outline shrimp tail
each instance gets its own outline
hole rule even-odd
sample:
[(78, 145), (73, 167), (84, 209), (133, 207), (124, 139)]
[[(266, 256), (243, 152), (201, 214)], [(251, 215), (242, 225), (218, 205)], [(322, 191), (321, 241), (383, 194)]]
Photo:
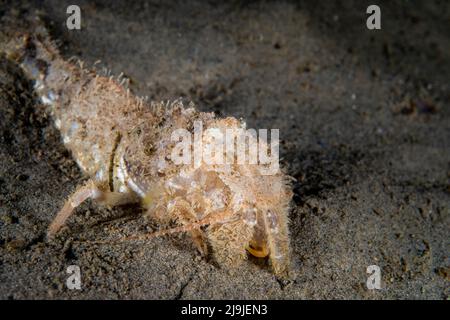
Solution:
[(91, 73), (83, 68), (81, 64), (75, 64), (63, 59), (58, 49), (58, 45), (53, 41), (46, 23), (45, 18), (38, 10), (33, 13), (22, 13), (12, 10), (0, 18), (0, 25), (3, 29), (0, 32), (0, 54), (6, 55), (6, 58), (15, 62), (19, 65), (24, 72), (26, 77), (34, 82), (34, 89), (43, 104), (50, 105), (54, 108), (59, 92), (66, 88), (66, 81), (70, 78), (81, 83), (73, 89), (78, 90), (82, 82), (86, 75), (91, 75)]
[[(33, 44), (35, 41), (51, 43), (48, 29), (46, 25), (44, 16), (37, 10), (33, 14), (20, 12), (17, 10), (11, 10), (0, 18), (0, 24), (1, 28), (0, 35), (0, 52), (5, 55), (8, 59), (21, 63), (26, 59), (30, 59), (36, 57), (35, 46)], [(51, 45), (55, 47), (57, 47), (53, 44)]]

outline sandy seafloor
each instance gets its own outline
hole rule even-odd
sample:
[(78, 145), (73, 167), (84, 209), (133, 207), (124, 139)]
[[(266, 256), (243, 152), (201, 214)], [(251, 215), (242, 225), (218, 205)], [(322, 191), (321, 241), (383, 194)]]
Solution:
[[(0, 2), (0, 15), (13, 7), (30, 12), (39, 7), (51, 22), (51, 29), (65, 57), (78, 56), (88, 66), (99, 60), (116, 75), (122, 72), (131, 79), (131, 88), (138, 94), (157, 100), (183, 98), (194, 101), (201, 110), (245, 118), (250, 128), (280, 128), (282, 165), (297, 179), (290, 226), (295, 276), (292, 281), (278, 281), (263, 262), (251, 259), (235, 270), (227, 270), (200, 256), (186, 235), (157, 238), (144, 243), (126, 243), (119, 245), (99, 245), (80, 243), (78, 239), (101, 239), (116, 235), (144, 232), (151, 222), (142, 219), (139, 205), (108, 209), (89, 201), (80, 207), (56, 240), (48, 242), (44, 236), (47, 226), (70, 193), (85, 179), (63, 144), (53, 123), (36, 100), (31, 85), (10, 61), (0, 60), (0, 298), (5, 299), (103, 299), (414, 299), (449, 299), (450, 171), (450, 121), (449, 98), (450, 54), (450, 3), (446, 1), (377, 1), (382, 10), (382, 30), (370, 31), (366, 28), (367, 1), (306, 1), (302, 2), (200, 1), (54, 1), (43, 2)], [(74, 2), (82, 8), (82, 30), (69, 32), (65, 27), (66, 7)], [(68, 265), (81, 266), (82, 290), (70, 290), (65, 286)], [(370, 264), (381, 267), (382, 290), (368, 290), (366, 269)]]

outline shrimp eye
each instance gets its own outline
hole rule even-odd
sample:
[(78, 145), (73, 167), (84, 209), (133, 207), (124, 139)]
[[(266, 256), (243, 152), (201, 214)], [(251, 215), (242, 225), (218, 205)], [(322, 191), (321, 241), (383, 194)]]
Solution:
[(246, 249), (252, 255), (258, 258), (264, 258), (268, 256), (269, 255), (269, 251), (266, 246), (260, 247), (261, 248), (256, 248), (250, 244), (249, 244)]

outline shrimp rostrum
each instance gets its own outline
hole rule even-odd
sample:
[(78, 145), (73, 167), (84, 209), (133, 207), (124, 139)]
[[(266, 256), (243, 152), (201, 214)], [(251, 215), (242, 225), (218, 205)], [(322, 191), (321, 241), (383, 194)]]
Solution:
[(65, 145), (81, 169), (89, 178), (86, 184), (78, 187), (65, 203), (48, 228), (48, 237), (54, 237), (80, 204), (89, 198), (103, 205), (114, 206), (139, 201), (148, 216), (164, 226), (171, 226), (152, 233), (133, 236), (121, 240), (134, 241), (183, 232), (190, 236), (202, 254), (206, 254), (209, 247), (216, 262), (231, 267), (236, 266), (250, 255), (263, 258), (267, 257), (276, 277), (289, 278), (291, 264), (288, 225), (289, 204), (292, 196), (289, 177), (276, 167), (261, 163), (262, 150), (269, 149), (269, 143), (247, 130), (245, 123), (232, 117), (216, 118), (214, 114), (197, 111), (191, 102), (186, 108), (180, 100), (169, 102), (149, 102), (133, 95), (121, 79), (97, 75), (95, 71), (84, 69), (81, 63), (63, 59), (42, 24), (38, 24), (31, 33), (17, 33), (2, 45), (1, 49), (6, 56), (20, 64), (26, 75), (34, 81), (34, 88), (42, 103), (47, 106)]

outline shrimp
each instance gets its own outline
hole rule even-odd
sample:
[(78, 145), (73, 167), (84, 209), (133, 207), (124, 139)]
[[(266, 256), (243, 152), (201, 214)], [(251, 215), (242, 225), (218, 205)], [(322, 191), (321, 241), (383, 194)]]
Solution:
[[(182, 130), (197, 137), (197, 142), (204, 146), (212, 145), (211, 136), (206, 134), (208, 129), (214, 129), (218, 133), (233, 132), (238, 137), (246, 127), (244, 122), (233, 117), (216, 118), (214, 114), (197, 111), (192, 103), (185, 107), (180, 99), (170, 102), (149, 102), (132, 94), (123, 79), (97, 75), (95, 71), (84, 68), (83, 63), (63, 59), (42, 22), (34, 22), (33, 32), (24, 32), (15, 35), (2, 45), (1, 51), (20, 65), (27, 77), (34, 81), (34, 89), (42, 104), (46, 105), (61, 135), (64, 144), (89, 180), (83, 185), (78, 187), (65, 203), (48, 228), (47, 237), (54, 237), (80, 204), (89, 199), (104, 205), (115, 206), (135, 202), (143, 205), (144, 213), (162, 225), (177, 224), (155, 232), (123, 238), (119, 241), (147, 241), (152, 238), (180, 232), (188, 233), (202, 254), (207, 256), (208, 248), (212, 248), (212, 255), (219, 264), (230, 267), (238, 266), (250, 254), (256, 257), (268, 259), (275, 275), (280, 278), (289, 278), (291, 267), (288, 221), (292, 191), (288, 176), (280, 169), (271, 174), (262, 174), (258, 163), (244, 163), (235, 161), (235, 155), (225, 154), (222, 148), (214, 154), (224, 156), (224, 163), (211, 163), (200, 157), (190, 163), (176, 163), (172, 160), (177, 153), (177, 141), (173, 139), (173, 133)], [(258, 143), (258, 139), (252, 135), (246, 135), (240, 143), (250, 151), (250, 146)], [(267, 147), (266, 143), (260, 139), (259, 147)]]

